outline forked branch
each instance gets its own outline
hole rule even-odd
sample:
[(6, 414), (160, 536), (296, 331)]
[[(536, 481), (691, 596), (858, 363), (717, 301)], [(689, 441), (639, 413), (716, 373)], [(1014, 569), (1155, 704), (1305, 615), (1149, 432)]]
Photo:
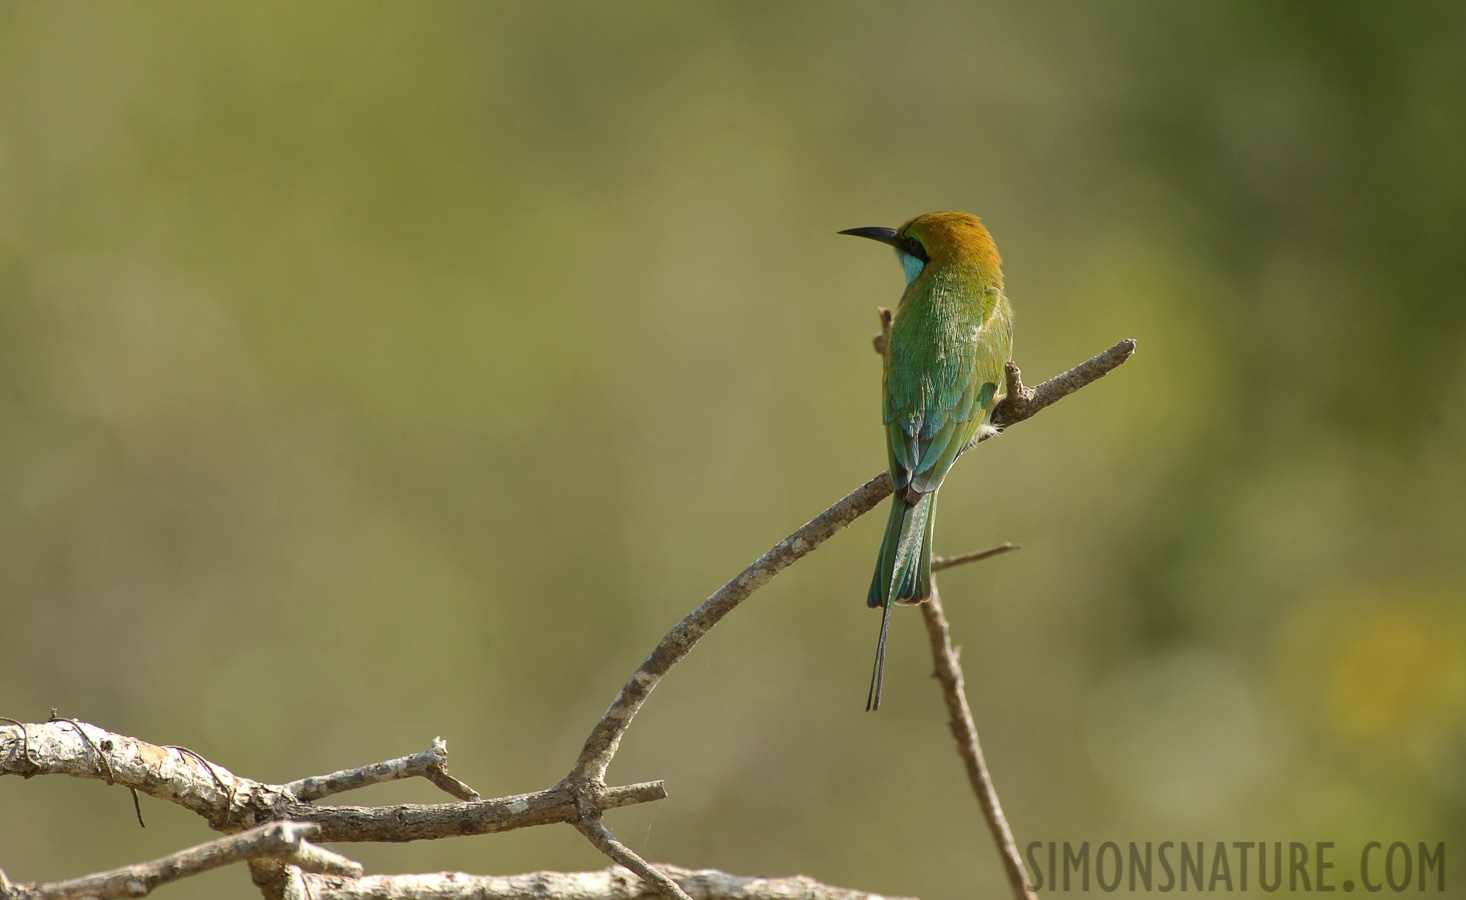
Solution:
[(316, 825), (279, 821), (196, 846), (150, 862), (136, 864), (67, 881), (34, 885), (0, 885), (0, 895), (9, 900), (110, 900), (142, 897), (161, 885), (227, 865), (249, 860), (270, 859), (291, 865), (302, 871), (355, 878), (363, 873), (359, 863), (308, 842), (320, 831)]
[[(105, 780), (182, 806), (204, 816), (217, 831), (240, 833), (152, 863), (51, 885), (12, 885), (0, 874), (0, 898), (143, 895), (166, 880), (247, 858), (268, 898), (505, 897), (579, 896), (610, 900), (643, 896), (648, 886), (674, 898), (767, 898), (799, 896), (817, 900), (881, 900), (803, 879), (754, 879), (650, 865), (616, 840), (600, 819), (605, 810), (665, 798), (661, 781), (607, 788), (604, 776), (630, 723), (657, 684), (714, 625), (773, 577), (875, 506), (892, 492), (889, 479), (883, 471), (785, 538), (713, 594), (667, 633), (631, 676), (595, 726), (567, 777), (549, 790), (486, 800), (446, 771), (446, 747), (440, 740), (419, 754), (277, 786), (241, 777), (183, 747), (159, 746), (66, 718), (32, 725), (1, 717), (0, 775), (60, 774)], [(495, 832), (551, 823), (572, 823), (596, 846), (637, 874), (619, 868), (600, 873), (545, 873), (494, 880), (460, 875), (354, 877), (353, 863), (304, 840), (397, 842)], [(925, 609), (938, 670), (969, 777), (999, 847), (1017, 899), (1032, 898), (981, 753), (939, 599)], [(1016, 364), (1007, 364), (1007, 394), (990, 420), (999, 431), (1024, 420), (1118, 367), (1134, 353), (1135, 341), (1126, 340), (1064, 373), (1027, 389)], [(348, 790), (406, 777), (424, 777), (462, 802), (384, 807), (317, 806), (310, 802)], [(934, 560), (935, 571), (1017, 549), (1009, 544), (972, 554)], [(524, 878), (520, 894), (506, 882)]]
[[(447, 773), (446, 745), (439, 739), (419, 754), (275, 786), (239, 776), (186, 748), (159, 746), (68, 718), (30, 724), (0, 717), (0, 775), (68, 775), (131, 788), (196, 812), (218, 830), (244, 830), (152, 861), (66, 881), (14, 884), (0, 870), (0, 897), (4, 900), (72, 900), (145, 896), (160, 885), (244, 860), (267, 898), (314, 900), (333, 898), (428, 898), (469, 900), (486, 896), (531, 900), (570, 895), (585, 900), (628, 900), (671, 887), (703, 900), (785, 900), (792, 895), (831, 900), (884, 900), (874, 895), (824, 885), (807, 878), (753, 879), (710, 870), (696, 871), (651, 866), (615, 840), (599, 821), (603, 810), (665, 798), (661, 782), (610, 788), (589, 799), (562, 788), (485, 801), (382, 807), (312, 806), (308, 801), (369, 785), (420, 776), (456, 795), (477, 793)], [(313, 843), (317, 841), (402, 841), (497, 831), (565, 821), (587, 831), (595, 844), (641, 874), (619, 868), (597, 873), (539, 873), (523, 876), (413, 875), (362, 877), (359, 864)], [(260, 817), (283, 817), (249, 829)], [(291, 816), (313, 816), (316, 821), (290, 821)]]
[[(725, 616), (784, 569), (880, 503), (892, 491), (888, 473), (882, 471), (770, 549), (712, 595), (668, 632), (623, 686), (593, 730), (565, 782), (574, 789), (595, 792), (603, 783), (608, 766), (631, 722), (660, 680)], [(1006, 365), (1007, 395), (995, 409), (990, 421), (999, 432), (1037, 414), (1041, 410), (1104, 376), (1130, 358), (1136, 347), (1134, 339), (1125, 339), (1106, 351), (1033, 388), (1024, 387), (1018, 365), (1010, 362)], [(873, 341), (878, 352), (884, 352), (889, 336), (890, 312), (881, 309), (882, 331)], [(679, 894), (668, 891), (667, 895), (680, 899)]]
[[(270, 784), (239, 776), (186, 748), (156, 745), (74, 720), (59, 719), (44, 723), (0, 725), (0, 775), (65, 775), (109, 781), (181, 806), (205, 818), (218, 831), (232, 832), (271, 822), (314, 823), (317, 840), (325, 842), (398, 842), (500, 832), (538, 825), (576, 822), (582, 817), (582, 802), (564, 787), (492, 799), (438, 804), (411, 804), (377, 807), (315, 805), (307, 799), (397, 778), (424, 777), (437, 783), (446, 773), (446, 746), (437, 741), (424, 753), (438, 762), (439, 778), (420, 770), (433, 767), (404, 763), (424, 754), (282, 785)], [(665, 799), (666, 793), (661, 781), (608, 788), (598, 796), (595, 809), (603, 810)], [(454, 793), (472, 790), (455, 779)]]
[[(631, 721), (662, 677), (718, 622), (773, 577), (878, 504), (892, 492), (888, 473), (882, 471), (774, 546), (719, 589), (669, 631), (627, 681), (591, 733), (568, 779), (573, 782), (600, 783)], [(1008, 394), (994, 411), (991, 421), (996, 428), (1005, 429), (1032, 416), (1124, 363), (1134, 352), (1136, 342), (1127, 338), (1108, 350), (1033, 388), (1024, 387), (1017, 364), (1007, 363)]]

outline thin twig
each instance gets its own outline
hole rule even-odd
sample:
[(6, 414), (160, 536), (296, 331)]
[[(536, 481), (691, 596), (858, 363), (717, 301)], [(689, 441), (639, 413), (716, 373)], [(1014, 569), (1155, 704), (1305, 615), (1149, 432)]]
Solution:
[(881, 324), (881, 331), (874, 336), (872, 340), (874, 348), (878, 354), (884, 355), (889, 345), (890, 335), (894, 317), (893, 311), (885, 307), (877, 307), (878, 316)]
[(439, 736), (429, 748), (419, 753), (352, 769), (338, 771), (328, 775), (307, 777), (283, 785), (284, 789), (302, 801), (313, 801), (344, 792), (382, 783), (414, 777), (422, 777), (428, 779), (451, 795), (465, 801), (477, 801), (481, 796), (466, 784), (448, 774), (446, 762), (447, 756), (446, 742)]
[(129, 787), (134, 806), (136, 817), (141, 828), (147, 828), (140, 807), (140, 799), (136, 787)]
[(951, 644), (949, 628), (941, 603), (938, 588), (933, 584), (932, 597), (921, 605), (935, 664), (935, 674), (941, 684), (950, 718), (950, 726), (966, 768), (969, 780), (998, 849), (1013, 893), (1017, 900), (1038, 900), (1029, 884), (1013, 835), (1004, 815), (981, 749), (975, 724), (965, 693), (964, 678), (957, 652)]
[(1012, 425), (1036, 415), (1041, 410), (1099, 379), (1129, 359), (1135, 353), (1136, 343), (1134, 339), (1125, 339), (1103, 352), (1059, 375), (1049, 379), (1034, 388), (1024, 388), (1018, 364), (1010, 361), (1005, 366), (1007, 389), (1005, 398), (995, 408), (989, 423), (1000, 431)]
[(950, 557), (934, 556), (931, 565), (933, 573), (957, 566), (980, 561), (1012, 551), (1021, 549), (1021, 546), (1010, 542), (1006, 542), (1000, 545), (986, 549)]
[(594, 845), (614, 861), (625, 867), (653, 885), (659, 893), (674, 900), (692, 900), (679, 884), (656, 867), (648, 863), (628, 847), (616, 839), (600, 820), (599, 816), (585, 818), (576, 823), (576, 828)]
[[(881, 472), (777, 544), (714, 593), (668, 632), (624, 685), (592, 731), (567, 780), (572, 783), (589, 784), (600, 783), (630, 723), (659, 681), (714, 625), (778, 573), (874, 507), (891, 492), (889, 475)], [(1031, 389), (1023, 387), (1019, 368), (1011, 362), (1007, 365), (1008, 396), (996, 406), (991, 421), (996, 428), (1006, 428), (1033, 415), (1124, 363), (1134, 352), (1136, 342), (1127, 338), (1103, 353)]]
[(307, 842), (318, 830), (316, 826), (291, 822), (277, 822), (218, 839), (154, 860), (66, 881), (34, 885), (12, 885), (8, 889), (9, 900), (105, 900), (142, 897), (161, 885), (227, 865), (250, 859), (269, 858), (288, 862), (308, 871), (351, 877), (360, 877), (363, 868), (353, 860)]
[(649, 657), (636, 669), (592, 731), (567, 781), (593, 783), (601, 781), (630, 722), (659, 681), (716, 623), (785, 568), (814, 549), (891, 493), (888, 474), (881, 472), (769, 550), (714, 593), (663, 637)]

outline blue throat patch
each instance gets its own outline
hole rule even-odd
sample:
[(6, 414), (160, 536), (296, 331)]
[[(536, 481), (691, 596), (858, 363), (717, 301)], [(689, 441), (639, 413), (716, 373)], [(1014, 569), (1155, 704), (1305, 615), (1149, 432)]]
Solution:
[(896, 253), (904, 271), (906, 282), (908, 286), (918, 277), (925, 267), (925, 261), (898, 248)]

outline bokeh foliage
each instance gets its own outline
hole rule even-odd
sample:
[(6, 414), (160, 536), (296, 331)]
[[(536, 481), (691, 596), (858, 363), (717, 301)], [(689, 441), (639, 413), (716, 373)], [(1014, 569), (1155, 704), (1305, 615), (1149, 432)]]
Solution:
[[(991, 764), (1019, 841), (1450, 840), (1466, 837), (1466, 301), (1466, 7), (1456, 3), (512, 4), (47, 4), (0, 8), (0, 715), (42, 720), (51, 709), (158, 742), (184, 744), (245, 775), (281, 781), (414, 751), (446, 735), (456, 773), (487, 794), (537, 789), (557, 780), (620, 682), (667, 626), (751, 558), (882, 466), (873, 306), (894, 304), (901, 276), (885, 253), (833, 233), (947, 207), (978, 212), (998, 239), (1016, 312), (1017, 358), (1033, 382), (1129, 336), (1140, 354), (1117, 373), (962, 461), (946, 487), (938, 549), (953, 553), (1014, 539), (1023, 552), (941, 577)], [(861, 711), (877, 621), (862, 605), (882, 512), (797, 565), (717, 629), (654, 695), (611, 770), (616, 781), (666, 778), (671, 799), (611, 817), (620, 834), (649, 858), (749, 873), (806, 873), (832, 883), (934, 898), (1003, 890), (996, 859), (951, 749), (916, 614), (896, 616), (883, 711)], [(209, 836), (201, 821), (145, 800), (149, 829), (136, 829), (127, 796), (94, 783), (0, 782), (0, 863), (15, 880), (61, 878), (161, 854)], [(345, 847), (373, 871), (578, 869), (605, 863), (565, 827), (402, 847)], [(170, 887), (169, 896), (251, 897), (243, 871)], [(437, 800), (426, 785), (397, 785), (350, 802)]]

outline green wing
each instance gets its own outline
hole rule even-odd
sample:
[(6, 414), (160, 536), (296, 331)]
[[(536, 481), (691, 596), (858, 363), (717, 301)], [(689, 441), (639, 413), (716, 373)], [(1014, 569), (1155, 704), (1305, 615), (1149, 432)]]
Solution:
[[(908, 296), (894, 323), (886, 364), (884, 421), (887, 429), (890, 472), (896, 493), (914, 503), (912, 495), (936, 491), (964, 447), (975, 437), (988, 412), (1001, 397), (1004, 383), (1003, 367), (1011, 355), (1011, 314), (1000, 289), (993, 285), (976, 292), (962, 285), (960, 277), (932, 280), (925, 291)], [(923, 287), (920, 278), (911, 287)]]

